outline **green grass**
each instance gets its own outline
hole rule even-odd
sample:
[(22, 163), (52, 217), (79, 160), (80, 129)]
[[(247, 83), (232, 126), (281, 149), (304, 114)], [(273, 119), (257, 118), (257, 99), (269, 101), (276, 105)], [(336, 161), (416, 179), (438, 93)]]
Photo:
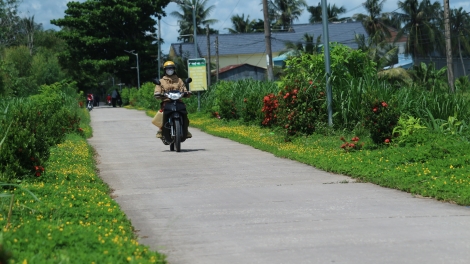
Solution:
[(296, 160), (326, 171), (347, 175), (365, 182), (370, 182), (382, 186), (409, 192), (413, 194), (462, 205), (470, 205), (470, 177), (469, 142), (457, 136), (444, 135), (430, 131), (415, 135), (415, 143), (409, 143), (402, 146), (390, 145), (378, 147), (371, 143), (370, 139), (366, 139), (364, 147), (360, 150), (348, 152), (340, 148), (342, 142), (339, 137), (344, 136), (347, 140), (356, 135), (335, 132), (331, 135), (323, 135), (315, 134), (311, 136), (294, 138), (292, 142), (286, 142), (281, 134), (274, 131), (256, 126), (247, 126), (235, 121), (229, 122), (209, 117), (205, 114), (199, 113), (190, 116), (191, 126), (197, 127), (207, 133), (226, 138), (272, 153), (276, 156)]
[[(74, 134), (70, 134), (63, 143), (51, 148), (50, 157), (45, 166), (45, 172), (39, 177), (23, 181), (20, 187), (3, 188), (0, 192), (0, 225), (2, 229), (0, 233), (0, 245), (13, 256), (9, 263), (166, 263), (164, 256), (138, 243), (131, 223), (115, 201), (110, 196), (110, 191), (107, 185), (97, 175), (93, 151), (84, 138)], [(84, 130), (86, 134), (91, 135), (91, 128), (85, 124)], [(10, 218), (8, 214), (13, 194), (13, 204)], [(0, 247), (0, 261), (3, 252)]]

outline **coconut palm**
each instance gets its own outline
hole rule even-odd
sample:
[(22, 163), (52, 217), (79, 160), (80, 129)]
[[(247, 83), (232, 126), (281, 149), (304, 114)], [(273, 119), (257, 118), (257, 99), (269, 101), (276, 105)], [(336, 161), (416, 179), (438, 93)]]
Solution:
[[(196, 33), (201, 34), (205, 33), (205, 25), (213, 25), (219, 21), (216, 19), (209, 19), (210, 15), (215, 8), (213, 5), (206, 7), (208, 0), (182, 0), (182, 4), (178, 5), (182, 12), (174, 11), (170, 14), (177, 18), (180, 26), (179, 33), (181, 37), (177, 38), (186, 42), (193, 41), (193, 37), (189, 36), (193, 34), (194, 29), (193, 16), (193, 5), (196, 9), (195, 13), (196, 15)], [(217, 33), (217, 30), (210, 29), (210, 33)]]
[[(346, 20), (348, 18), (339, 18), (340, 15), (346, 13), (346, 10), (344, 6), (338, 7), (337, 7), (334, 3), (332, 7), (329, 3), (327, 7), (328, 21), (330, 22), (334, 22)], [(312, 24), (317, 23), (321, 23), (322, 21), (322, 8), (321, 3), (317, 3), (319, 4), (316, 6), (309, 6), (307, 9), (310, 14), (309, 22)]]
[(408, 36), (405, 48), (405, 53), (411, 55), (416, 63), (415, 57), (426, 56), (442, 48), (444, 39), (437, 26), (441, 11), (441, 4), (437, 2), (432, 3), (428, 0), (424, 0), (420, 3), (416, 0), (407, 0), (403, 1), (399, 1), (398, 4), (403, 13), (394, 13), (404, 25), (398, 32), (396, 38), (398, 39), (407, 34)]
[(381, 71), (380, 70), (387, 66), (391, 66), (396, 63), (397, 63), (398, 47), (395, 46), (389, 43), (385, 40), (381, 42), (377, 43), (377, 42), (374, 38), (370, 37), (366, 39), (363, 34), (355, 34), (355, 40), (358, 45), (358, 49), (362, 50), (368, 54), (369, 58), (375, 62), (377, 70)]
[(382, 14), (382, 11), (385, 0), (367, 0), (362, 4), (369, 14), (356, 14), (352, 17), (357, 21), (361, 21), (364, 26), (366, 31), (373, 40), (373, 42), (377, 45), (382, 42), (391, 37), (389, 27), (384, 21), (385, 18), (387, 18), (387, 14)]
[(292, 25), (294, 20), (298, 20), (304, 9), (307, 5), (305, 0), (268, 0), (268, 8), (272, 10), (269, 12), (274, 16), (275, 20), (275, 24), (280, 26), (282, 30), (286, 30)]
[(248, 15), (245, 20), (244, 14), (241, 15), (243, 16), (236, 15), (232, 16), (231, 19), (233, 26), (233, 28), (226, 28), (229, 32), (230, 33), (250, 33), (255, 32), (254, 26), (256, 22), (255, 20), (250, 20)]
[(464, 74), (466, 72), (465, 66), (462, 54), (462, 48), (466, 54), (466, 55), (470, 55), (470, 15), (461, 7), (458, 9), (452, 9), (450, 17), (450, 23), (452, 35), (451, 39), (452, 45), (452, 50), (457, 51), (461, 61)]
[(298, 43), (290, 42), (286, 42), (285, 44), (285, 48), (284, 50), (280, 52), (280, 55), (284, 54), (288, 54), (291, 56), (298, 56), (302, 54), (302, 53), (315, 54), (319, 48), (321, 44), (321, 36), (318, 36), (315, 43), (314, 42), (314, 36), (307, 33), (305, 33), (301, 41), (297, 42)]

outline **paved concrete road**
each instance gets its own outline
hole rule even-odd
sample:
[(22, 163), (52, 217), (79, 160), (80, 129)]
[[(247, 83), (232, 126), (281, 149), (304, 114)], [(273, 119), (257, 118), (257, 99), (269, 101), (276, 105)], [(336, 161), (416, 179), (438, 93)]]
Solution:
[(275, 157), (270, 154), (224, 139), (211, 136), (192, 128), (193, 138), (182, 144), (182, 153), (170, 152), (168, 147), (155, 138), (156, 128), (150, 123), (151, 119), (140, 111), (106, 107), (97, 107), (91, 112), (94, 135), (89, 141), (97, 150), (101, 177), (114, 189), (115, 198), (138, 231), (140, 242), (166, 254), (170, 264), (281, 263), (427, 263), (470, 263), (470, 208), (415, 197), (409, 194), (364, 183), (356, 183), (350, 178), (324, 172), (300, 163)]

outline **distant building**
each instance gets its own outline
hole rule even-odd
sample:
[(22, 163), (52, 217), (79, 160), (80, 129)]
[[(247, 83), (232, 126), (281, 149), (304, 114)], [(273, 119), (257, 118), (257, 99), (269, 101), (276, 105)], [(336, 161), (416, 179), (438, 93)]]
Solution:
[[(265, 39), (264, 33), (244, 33), (240, 34), (218, 34), (219, 69), (232, 65), (242, 65), (246, 64), (267, 69), (267, 59)], [(284, 32), (273, 32), (271, 38), (271, 46), (273, 58), (278, 56), (281, 51), (285, 50), (285, 46), (286, 42), (304, 42), (303, 38), (306, 33), (313, 36), (316, 41), (318, 36), (323, 36), (323, 31), (322, 24), (298, 24), (292, 26), (291, 30)], [(362, 34), (369, 37), (361, 22), (353, 22), (351, 23), (329, 23), (329, 41), (340, 43), (355, 49), (358, 47), (355, 38), (355, 34)], [(197, 41), (198, 54), (194, 54), (194, 43), (175, 43), (171, 44), (169, 53), (170, 57), (203, 58), (208, 58), (208, 45), (206, 35), (198, 35), (196, 39)], [(210, 49), (211, 63), (214, 64), (216, 55), (215, 44), (215, 35), (210, 35)]]
[(227, 80), (234, 81), (244, 79), (250, 79), (262, 81), (266, 79), (266, 69), (258, 66), (252, 65), (246, 63), (242, 64), (232, 65), (219, 69), (219, 80)]

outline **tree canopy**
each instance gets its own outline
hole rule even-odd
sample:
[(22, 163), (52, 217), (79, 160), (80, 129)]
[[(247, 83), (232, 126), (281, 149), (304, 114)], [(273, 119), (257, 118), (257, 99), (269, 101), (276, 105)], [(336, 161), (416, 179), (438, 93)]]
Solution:
[[(193, 7), (195, 8), (196, 22), (196, 34), (205, 34), (205, 26), (214, 24), (219, 21), (216, 19), (211, 19), (210, 14), (214, 11), (215, 7), (214, 5), (208, 6), (207, 5), (208, 0), (182, 0), (182, 4), (178, 4), (182, 12), (175, 11), (170, 14), (179, 20), (178, 21), (180, 28), (178, 31), (180, 35), (179, 40), (183, 40), (184, 42), (188, 42), (193, 40), (192, 36), (194, 31), (193, 14)], [(218, 31), (211, 28), (208, 29), (210, 34), (218, 33)]]
[(52, 20), (51, 23), (60, 27), (59, 36), (67, 42), (68, 48), (61, 56), (61, 63), (71, 69), (74, 79), (80, 84), (82, 89), (88, 89), (94, 87), (104, 80), (99, 80), (101, 73), (113, 73), (121, 78), (122, 82), (135, 84), (137, 77), (135, 69), (137, 56), (125, 52), (132, 51), (139, 56), (140, 79), (151, 79), (159, 66), (151, 64), (155, 61), (151, 56), (157, 54), (157, 46), (151, 43), (156, 39), (148, 33), (155, 33), (156, 16), (160, 17), (165, 15), (163, 8), (168, 4), (170, 0), (127, 0), (119, 1), (101, 0), (103, 1), (68, 2), (64, 18)]

